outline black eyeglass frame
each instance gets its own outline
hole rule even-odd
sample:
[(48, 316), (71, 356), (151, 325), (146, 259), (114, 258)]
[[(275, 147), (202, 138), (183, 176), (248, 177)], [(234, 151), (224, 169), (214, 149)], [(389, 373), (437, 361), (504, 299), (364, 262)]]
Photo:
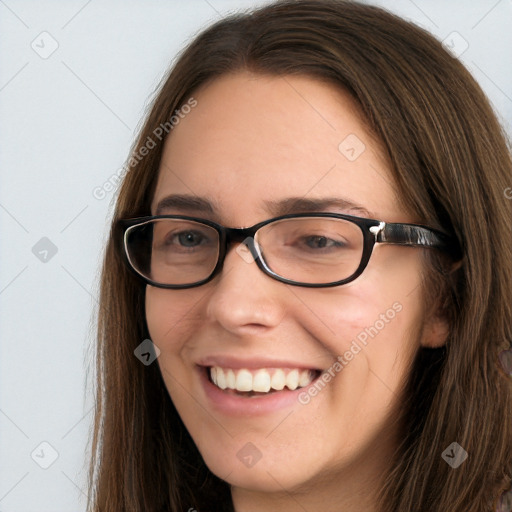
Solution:
[[(168, 289), (187, 289), (202, 285), (210, 281), (222, 270), (224, 261), (228, 251), (228, 246), (233, 243), (245, 243), (257, 265), (265, 274), (281, 282), (291, 285), (312, 288), (324, 288), (344, 285), (353, 281), (362, 274), (367, 266), (376, 243), (383, 243), (396, 245), (435, 248), (454, 255), (459, 254), (460, 250), (454, 239), (444, 232), (420, 224), (398, 223), (392, 223), (344, 214), (325, 212), (287, 214), (275, 217), (245, 228), (228, 228), (207, 219), (182, 215), (169, 215), (147, 216), (128, 219), (119, 219), (116, 223), (116, 237), (119, 242), (119, 248), (124, 256), (124, 260), (132, 272), (151, 286)], [(356, 224), (361, 230), (363, 234), (363, 250), (359, 266), (348, 278), (330, 283), (304, 283), (284, 278), (272, 271), (267, 265), (255, 244), (255, 236), (257, 231), (268, 224), (282, 220), (296, 218), (329, 218), (345, 220)], [(171, 219), (193, 221), (211, 227), (219, 233), (219, 252), (216, 265), (208, 277), (191, 284), (181, 285), (172, 285), (159, 283), (151, 280), (136, 270), (129, 257), (127, 236), (128, 228), (159, 219)]]

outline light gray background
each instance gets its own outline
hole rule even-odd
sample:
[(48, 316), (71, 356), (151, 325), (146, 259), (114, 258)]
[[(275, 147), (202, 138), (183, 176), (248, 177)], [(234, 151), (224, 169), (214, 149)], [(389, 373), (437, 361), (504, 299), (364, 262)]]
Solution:
[[(94, 198), (93, 191), (109, 180), (123, 164), (151, 94), (180, 48), (202, 27), (234, 9), (247, 8), (264, 2), (224, 0), (116, 1), (112, 0), (34, 1), (0, 0), (0, 232), (0, 512), (64, 511), (85, 510), (85, 458), (93, 397), (85, 390), (86, 371), (91, 362), (92, 318), (97, 299), (98, 270), (115, 192), (106, 190), (104, 199)], [(441, 39), (447, 39), (466, 64), (488, 94), (508, 131), (512, 134), (512, 0), (481, 0), (470, 2), (462, 0), (383, 0), (376, 2), (425, 27)], [(47, 241), (39, 242), (46, 236), (58, 251), (53, 255)], [(47, 55), (57, 43), (59, 48)]]

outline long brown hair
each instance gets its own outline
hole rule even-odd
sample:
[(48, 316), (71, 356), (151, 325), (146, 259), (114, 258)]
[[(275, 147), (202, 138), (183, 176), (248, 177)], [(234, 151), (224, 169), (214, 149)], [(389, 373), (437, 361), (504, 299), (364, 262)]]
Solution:
[[(512, 336), (512, 270), (511, 201), (504, 192), (512, 185), (511, 149), (486, 97), (466, 69), (429, 33), (379, 8), (341, 0), (288, 0), (220, 20), (198, 36), (183, 52), (161, 85), (127, 163), (128, 172), (120, 189), (102, 269), (97, 350), (97, 398), (90, 470), (90, 512), (212, 510), (233, 511), (228, 484), (215, 477), (207, 468), (173, 406), (156, 363), (145, 367), (134, 355), (134, 349), (148, 336), (144, 307), (145, 286), (128, 271), (123, 261), (114, 224), (119, 219), (149, 214), (165, 137), (158, 141), (153, 132), (194, 96), (194, 91), (223, 74), (246, 69), (270, 75), (301, 74), (333, 83), (353, 96), (370, 129), (384, 145), (404, 207), (425, 224), (451, 232), (459, 241), (463, 255), (458, 270), (445, 272), (446, 265), (429, 251), (424, 294), (436, 302), (439, 315), (446, 315), (452, 329), (443, 349), (420, 349), (408, 380), (401, 424), (403, 440), (382, 483), (380, 511), (478, 512), (495, 510), (497, 497), (510, 486), (512, 453), (512, 381), (499, 365), (499, 352), (510, 348)], [(442, 459), (442, 452), (455, 441), (468, 452), (468, 459), (455, 470)], [(157, 144), (149, 151), (141, 151), (150, 138)]]

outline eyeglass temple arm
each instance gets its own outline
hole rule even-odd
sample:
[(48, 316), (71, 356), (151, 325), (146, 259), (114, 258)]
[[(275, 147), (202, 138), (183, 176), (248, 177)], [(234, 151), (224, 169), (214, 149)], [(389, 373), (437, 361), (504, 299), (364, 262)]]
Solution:
[(381, 222), (379, 226), (375, 226), (369, 229), (376, 237), (376, 242), (410, 246), (423, 246), (444, 249), (450, 252), (456, 250), (456, 245), (448, 236), (441, 232), (425, 227), (411, 224), (389, 223)]

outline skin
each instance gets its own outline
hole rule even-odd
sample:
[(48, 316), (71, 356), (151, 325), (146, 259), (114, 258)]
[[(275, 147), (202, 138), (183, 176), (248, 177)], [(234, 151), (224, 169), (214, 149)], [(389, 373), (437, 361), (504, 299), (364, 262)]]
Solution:
[[(421, 289), (422, 249), (378, 244), (363, 275), (348, 285), (327, 289), (311, 289), (287, 286), (263, 274), (254, 263), (248, 263), (231, 247), (220, 275), (206, 285), (186, 290), (168, 290), (147, 286), (146, 313), (151, 339), (162, 350), (158, 362), (171, 398), (210, 470), (231, 484), (235, 510), (245, 512), (269, 510), (377, 511), (374, 492), (399, 439), (396, 422), (401, 403), (401, 388), (409, 372), (411, 362), (420, 345), (436, 347), (444, 343), (447, 328), (439, 318), (425, 318)], [(321, 198), (334, 196), (350, 200), (362, 208), (346, 210), (332, 207), (328, 210), (394, 222), (419, 221), (400, 207), (390, 170), (380, 144), (369, 134), (351, 98), (341, 90), (308, 77), (296, 76), (276, 77), (240, 72), (219, 78), (195, 92), (198, 104), (173, 130), (165, 146), (151, 213), (155, 214), (158, 201), (170, 194), (187, 194), (210, 200), (216, 207), (213, 214), (174, 208), (164, 213), (180, 213), (207, 218), (231, 227), (249, 226), (273, 216), (266, 208), (264, 200), (280, 200), (290, 197)], [(298, 404), (260, 416), (242, 417), (218, 413), (207, 399), (194, 368), (197, 358), (213, 354), (230, 354), (236, 357), (271, 357), (301, 361), (310, 366), (327, 369), (350, 348), (352, 341), (397, 303), (403, 308), (363, 348), (307, 405)], [(364, 142), (365, 150), (352, 162), (337, 147), (351, 133)], [(252, 468), (245, 467), (236, 454), (248, 441), (255, 445), (263, 456)]]

